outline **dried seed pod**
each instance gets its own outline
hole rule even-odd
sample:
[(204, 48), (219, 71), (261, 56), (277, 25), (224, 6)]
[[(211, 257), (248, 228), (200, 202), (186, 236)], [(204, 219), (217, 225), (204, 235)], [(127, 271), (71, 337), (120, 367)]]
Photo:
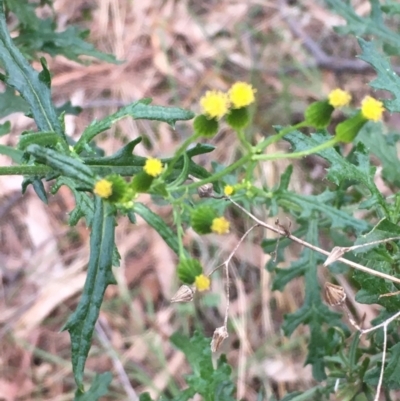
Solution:
[(336, 261), (340, 258), (347, 252), (349, 251), (349, 248), (345, 247), (334, 247), (328, 257), (324, 263), (325, 268), (327, 266), (328, 266)]
[(190, 302), (193, 300), (194, 293), (195, 291), (190, 286), (186, 285), (182, 285), (171, 299), (170, 303)]
[(325, 296), (327, 303), (331, 306), (336, 306), (341, 305), (345, 302), (346, 296), (343, 287), (327, 282), (325, 284)]
[(200, 186), (197, 190), (198, 194), (201, 198), (206, 197), (211, 197), (213, 194), (213, 184), (211, 183), (207, 183), (207, 184)]
[(223, 341), (229, 336), (227, 330), (225, 326), (222, 326), (215, 329), (211, 343), (211, 348), (212, 352), (216, 352), (219, 348)]
[[(203, 185), (198, 188), (197, 189), (198, 194), (201, 198), (206, 197), (212, 197), (213, 195), (213, 185), (212, 183), (208, 183)], [(200, 181), (200, 180), (192, 175), (189, 175), (188, 178), (190, 178), (193, 182), (197, 182)]]

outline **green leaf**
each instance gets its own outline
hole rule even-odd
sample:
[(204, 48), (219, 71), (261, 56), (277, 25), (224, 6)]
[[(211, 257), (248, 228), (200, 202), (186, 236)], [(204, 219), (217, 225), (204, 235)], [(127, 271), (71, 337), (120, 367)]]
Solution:
[(400, 52), (400, 35), (396, 32), (390, 29), (384, 22), (382, 16), (380, 4), (379, 0), (370, 0), (371, 8), (370, 15), (362, 16), (358, 15), (350, 3), (351, 2), (332, 0), (325, 0), (326, 3), (347, 21), (347, 25), (338, 27), (335, 29), (342, 34), (352, 34), (355, 36), (371, 35), (381, 40), (392, 48), (398, 55)]
[(9, 121), (7, 121), (3, 124), (0, 124), (0, 137), (1, 137), (9, 133), (11, 129), (11, 125)]
[(62, 176), (58, 177), (54, 185), (52, 186), (51, 191), (52, 194), (56, 194), (59, 189), (62, 185), (68, 186), (73, 193), (75, 200), (76, 207), (69, 213), (69, 220), (68, 222), (70, 226), (75, 226), (82, 217), (84, 217), (86, 221), (86, 226), (91, 227), (93, 222), (94, 208), (94, 203), (93, 198), (84, 192), (77, 189), (77, 182), (72, 178)]
[[(360, 58), (370, 64), (377, 72), (377, 78), (370, 83), (370, 86), (376, 89), (380, 89), (388, 91), (392, 93), (394, 99), (388, 100), (384, 100), (385, 107), (391, 112), (400, 112), (400, 77), (394, 72), (388, 59), (375, 50), (374, 42), (368, 42), (360, 38), (358, 39), (362, 52)], [(398, 40), (400, 41), (400, 35)]]
[[(322, 301), (320, 294), (320, 288), (318, 280), (318, 265), (320, 258), (315, 252), (307, 248), (302, 253), (301, 258), (302, 262), (300, 266), (301, 272), (305, 279), (305, 296), (304, 303), (301, 308), (294, 313), (286, 315), (283, 329), (286, 335), (290, 336), (297, 327), (301, 324), (307, 324), (310, 328), (310, 337), (307, 357), (306, 362), (312, 364), (314, 378), (319, 381), (326, 379), (324, 356), (330, 354), (330, 345), (328, 340), (327, 334), (323, 329), (323, 324), (336, 325), (340, 326), (339, 315), (331, 311)], [(309, 243), (316, 245), (318, 244), (318, 221), (314, 218), (309, 221), (307, 234), (305, 240)]]
[[(213, 366), (210, 344), (210, 339), (203, 336), (198, 332), (195, 332), (193, 336), (189, 338), (177, 332), (171, 336), (170, 340), (173, 345), (184, 353), (193, 370), (193, 374), (186, 377), (186, 380), (189, 386), (188, 395), (191, 395), (190, 399), (197, 393), (202, 396), (204, 400), (233, 401), (236, 399), (233, 395), (235, 388), (231, 378), (231, 368), (226, 362), (226, 358), (221, 357), (218, 362), (215, 370)], [(179, 400), (186, 400), (189, 398), (179, 398)]]
[(74, 401), (97, 401), (100, 397), (105, 396), (108, 392), (108, 388), (112, 380), (112, 376), (110, 372), (106, 372), (101, 374), (97, 374), (89, 390), (83, 394), (78, 391), (75, 396)]
[[(347, 181), (354, 182), (358, 182), (364, 185), (370, 192), (375, 201), (384, 209), (385, 213), (388, 213), (387, 204), (381, 193), (376, 186), (374, 180), (374, 176), (375, 168), (370, 166), (369, 155), (362, 143), (358, 143), (355, 149), (354, 154), (357, 164), (350, 163), (347, 159), (342, 156), (333, 148), (326, 149), (317, 153), (332, 165), (328, 170), (327, 179), (339, 186)], [(296, 152), (305, 150), (319, 145), (325, 142), (330, 136), (323, 132), (314, 133), (309, 137), (298, 131), (294, 131), (284, 137), (292, 146)]]
[(157, 233), (161, 236), (168, 246), (179, 256), (179, 245), (177, 239), (177, 235), (167, 225), (162, 218), (153, 212), (143, 204), (136, 201), (134, 205), (133, 211), (142, 217), (149, 225), (155, 229)]
[(392, 3), (381, 5), (381, 10), (389, 15), (395, 15), (400, 14), (400, 4), (392, 2)]
[(64, 136), (63, 130), (59, 121), (52, 102), (50, 90), (40, 78), (39, 73), (32, 68), (13, 42), (7, 30), (6, 19), (4, 12), (3, 1), (0, 1), (0, 60), (6, 72), (5, 83), (17, 90), (30, 106), (31, 112), (40, 131), (50, 131), (57, 132), (59, 135)]
[(20, 44), (31, 49), (39, 49), (54, 57), (58, 55), (63, 55), (68, 59), (80, 62), (79, 56), (83, 55), (92, 57), (110, 63), (119, 64), (114, 55), (104, 53), (98, 50), (91, 44), (85, 41), (89, 34), (89, 30), (83, 30), (75, 26), (70, 26), (65, 30), (61, 32), (54, 31), (54, 22), (48, 19), (46, 20), (41, 20), (39, 30), (26, 29), (20, 34), (16, 40), (16, 44)]
[(51, 167), (62, 173), (66, 176), (77, 180), (81, 182), (89, 188), (93, 188), (94, 184), (94, 175), (91, 169), (80, 161), (78, 158), (76, 158), (62, 154), (54, 150), (42, 147), (38, 145), (28, 145), (27, 152), (34, 156), (38, 161)]
[(308, 220), (317, 212), (329, 218), (333, 228), (351, 228), (356, 232), (362, 232), (368, 229), (369, 225), (366, 221), (358, 219), (348, 213), (330, 205), (332, 203), (337, 199), (337, 193), (328, 190), (318, 195), (299, 195), (290, 191), (277, 191), (275, 194), (275, 198), (280, 206), (292, 211), (296, 211), (299, 213), (298, 218), (304, 220)]
[(18, 148), (25, 151), (27, 147), (32, 144), (36, 144), (45, 147), (50, 147), (54, 148), (58, 144), (64, 145), (65, 150), (69, 148), (66, 143), (57, 133), (53, 132), (24, 132), (19, 138)]
[(16, 163), (21, 163), (23, 158), (23, 152), (21, 151), (5, 145), (0, 145), (0, 153), (9, 157)]
[(21, 96), (17, 95), (13, 89), (7, 86), (3, 93), (0, 93), (0, 118), (3, 118), (13, 113), (20, 112), (27, 114), (30, 109), (28, 104)]
[(191, 120), (195, 115), (190, 111), (179, 108), (171, 107), (153, 106), (146, 103), (148, 102), (137, 101), (120, 109), (115, 113), (99, 121), (92, 122), (85, 130), (75, 146), (76, 153), (80, 153), (84, 149), (86, 145), (94, 139), (94, 137), (108, 129), (116, 122), (121, 119), (129, 116), (134, 119), (138, 119), (155, 120), (165, 122), (173, 126), (178, 120)]
[(398, 389), (400, 386), (400, 344), (398, 343), (394, 345), (389, 349), (390, 358), (389, 362), (385, 369), (385, 374), (384, 379), (385, 386), (392, 389)]
[(357, 140), (363, 143), (369, 151), (378, 158), (383, 167), (382, 174), (384, 179), (400, 187), (400, 162), (397, 154), (396, 143), (390, 142), (389, 137), (383, 133), (383, 123), (376, 123), (374, 124), (366, 124), (360, 132)]
[(115, 222), (115, 217), (109, 205), (105, 204), (100, 198), (96, 197), (95, 199), (93, 225), (91, 230), (90, 247), (90, 256), (87, 277), (80, 301), (76, 310), (69, 318), (62, 330), (68, 330), (71, 337), (72, 361), (75, 380), (78, 387), (79, 391), (83, 392), (83, 375), (85, 363), (91, 346), (91, 342), (94, 329), (99, 313), (105, 291), (108, 285), (115, 283), (112, 271), (112, 258), (114, 246)]

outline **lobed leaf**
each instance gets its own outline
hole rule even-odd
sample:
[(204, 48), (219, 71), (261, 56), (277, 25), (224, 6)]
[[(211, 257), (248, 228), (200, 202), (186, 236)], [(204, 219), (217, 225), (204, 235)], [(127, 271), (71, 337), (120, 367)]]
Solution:
[(116, 284), (112, 272), (112, 262), (114, 245), (115, 225), (115, 217), (110, 206), (104, 203), (100, 198), (96, 197), (94, 204), (94, 215), (90, 241), (90, 255), (87, 276), (82, 295), (77, 308), (69, 318), (62, 330), (68, 330), (71, 338), (72, 362), (74, 375), (77, 386), (80, 393), (84, 393), (83, 384), (83, 376), (84, 368), (91, 344), (92, 337), (95, 325), (97, 321), (105, 290), (109, 284)]

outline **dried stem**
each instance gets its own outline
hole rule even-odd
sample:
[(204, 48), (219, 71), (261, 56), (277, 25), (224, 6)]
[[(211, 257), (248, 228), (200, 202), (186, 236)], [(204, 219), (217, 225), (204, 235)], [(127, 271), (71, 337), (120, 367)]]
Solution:
[[(255, 222), (260, 226), (279, 234), (286, 237), (295, 242), (301, 245), (317, 252), (324, 255), (329, 256), (331, 253), (323, 249), (309, 243), (293, 235), (286, 230), (279, 227), (273, 226), (264, 222), (260, 220), (236, 202), (229, 197), (226, 198), (247, 215)], [(363, 265), (356, 263), (341, 257), (336, 260), (341, 262), (353, 268), (378, 277), (400, 284), (400, 279), (378, 271), (369, 268)]]

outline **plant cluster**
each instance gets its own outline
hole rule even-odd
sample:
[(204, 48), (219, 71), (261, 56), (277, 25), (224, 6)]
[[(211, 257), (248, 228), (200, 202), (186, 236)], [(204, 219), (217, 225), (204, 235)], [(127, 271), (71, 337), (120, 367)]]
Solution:
[[(40, 20), (34, 12), (34, 5), (27, 2), (20, 9), (14, 1), (0, 1), (0, 60), (5, 73), (0, 77), (8, 88), (1, 97), (16, 100), (13, 110), (3, 108), (2, 117), (17, 110), (27, 113), (35, 122), (37, 130), (21, 133), (17, 148), (2, 146), (0, 152), (11, 157), (16, 165), (0, 168), (0, 174), (24, 175), (23, 192), (31, 184), (42, 201), (47, 202), (47, 195), (43, 181), (50, 181), (52, 195), (63, 186), (69, 187), (75, 196), (76, 206), (69, 214), (69, 225), (74, 226), (83, 218), (91, 230), (90, 253), (86, 283), (79, 304), (64, 326), (70, 335), (77, 400), (97, 399), (104, 393), (111, 378), (107, 373), (96, 378), (86, 393), (84, 387), (84, 369), (106, 287), (115, 283), (111, 267), (119, 265), (119, 256), (115, 241), (115, 227), (120, 216), (126, 216), (135, 224), (137, 214), (157, 231), (177, 256), (177, 277), (182, 285), (171, 302), (191, 302), (195, 292), (209, 291), (213, 273), (220, 268), (224, 271), (227, 306), (224, 320), (216, 330), (211, 341), (196, 332), (191, 339), (175, 334), (170, 341), (185, 353), (194, 373), (186, 378), (188, 386), (175, 401), (188, 400), (198, 393), (206, 400), (233, 400), (235, 388), (230, 378), (231, 369), (223, 356), (213, 368), (211, 355), (229, 335), (230, 262), (240, 244), (253, 229), (260, 228), (277, 232), (280, 239), (264, 241), (262, 247), (266, 253), (275, 255), (266, 267), (273, 275), (273, 289), (281, 291), (295, 278), (304, 277), (305, 297), (302, 307), (285, 317), (283, 331), (288, 337), (301, 325), (308, 326), (310, 335), (306, 363), (312, 366), (313, 376), (318, 384), (304, 393), (291, 393), (284, 400), (325, 399), (334, 392), (340, 400), (378, 400), (382, 386), (389, 400), (390, 390), (400, 388), (398, 360), (399, 347), (396, 327), (400, 304), (395, 294), (400, 283), (398, 248), (400, 212), (399, 179), (400, 164), (395, 147), (400, 135), (388, 132), (381, 121), (385, 110), (392, 113), (400, 111), (400, 78), (376, 48), (379, 43), (391, 54), (400, 54), (398, 35), (383, 24), (383, 12), (390, 16), (399, 12), (398, 4), (391, 3), (381, 6), (377, 0), (371, 0), (372, 14), (367, 18), (358, 17), (347, 2), (326, 1), (348, 21), (347, 33), (364, 33), (376, 35), (375, 42), (359, 39), (361, 58), (372, 66), (378, 74), (371, 87), (391, 92), (393, 99), (380, 101), (374, 96), (366, 96), (358, 108), (350, 108), (351, 94), (342, 89), (335, 89), (323, 99), (308, 106), (302, 121), (292, 126), (274, 126), (275, 131), (256, 143), (246, 132), (256, 111), (257, 90), (247, 82), (235, 82), (227, 92), (214, 89), (207, 91), (199, 101), (200, 115), (180, 108), (151, 105), (151, 99), (141, 99), (98, 121), (93, 121), (75, 142), (64, 133), (64, 115), (72, 110), (70, 105), (56, 110), (51, 98), (51, 78), (45, 59), (41, 59), (42, 70), (38, 73), (28, 63), (40, 51), (51, 55), (62, 54), (72, 59), (84, 54), (113, 62), (113, 58), (98, 52), (81, 40), (85, 35), (74, 28), (57, 34), (51, 20)], [(125, 117), (158, 121), (175, 126), (176, 122), (192, 120), (192, 133), (170, 157), (161, 159), (135, 156), (135, 146), (142, 140), (139, 136), (108, 157), (93, 141), (119, 120)], [(319, 194), (301, 195), (289, 189), (293, 164), (282, 175), (278, 187), (255, 186), (253, 178), (260, 163), (282, 159), (300, 159), (308, 155), (317, 155), (328, 163), (326, 189)], [(226, 208), (235, 208), (253, 222), (226, 260), (211, 272), (184, 248), (183, 238), (189, 226), (200, 235), (229, 233), (231, 224), (224, 214)], [(345, 274), (358, 289), (356, 302), (381, 304), (382, 309), (372, 329), (364, 329), (345, 305), (346, 295), (342, 287), (332, 283), (324, 285), (328, 305), (323, 301), (317, 271), (322, 263), (330, 269), (333, 282), (336, 275)], [(221, 124), (226, 124), (241, 143), (240, 154), (234, 163), (208, 171), (194, 160), (199, 155), (212, 153), (214, 146), (203, 143), (218, 132)], [(141, 193), (149, 194), (156, 200), (162, 200), (172, 208), (173, 229), (158, 215), (138, 200)], [(281, 209), (288, 213), (295, 229), (278, 221), (273, 225), (262, 222), (251, 210), (256, 207), (266, 208), (273, 217)], [(375, 183), (376, 168), (371, 164), (370, 153), (381, 161), (383, 178), (392, 190), (392, 196), (385, 197)], [(298, 259), (287, 268), (278, 267), (285, 258), (285, 250), (293, 241), (301, 244), (303, 249)], [(7, 12), (13, 12), (20, 21), (19, 36), (11, 40), (6, 23)], [(291, 152), (267, 152), (268, 147), (283, 140), (292, 146)], [(330, 306), (343, 307), (352, 325), (346, 327), (340, 314), (331, 310)], [(319, 247), (322, 234), (338, 247), (328, 250)], [(332, 115), (342, 108), (342, 122), (333, 126)], [(10, 123), (1, 125), (2, 136), (10, 132)], [(365, 343), (355, 331), (363, 334), (372, 333)], [(363, 218), (357, 217), (356, 210), (364, 211)], [(151, 398), (145, 394), (140, 399), (147, 401)]]

